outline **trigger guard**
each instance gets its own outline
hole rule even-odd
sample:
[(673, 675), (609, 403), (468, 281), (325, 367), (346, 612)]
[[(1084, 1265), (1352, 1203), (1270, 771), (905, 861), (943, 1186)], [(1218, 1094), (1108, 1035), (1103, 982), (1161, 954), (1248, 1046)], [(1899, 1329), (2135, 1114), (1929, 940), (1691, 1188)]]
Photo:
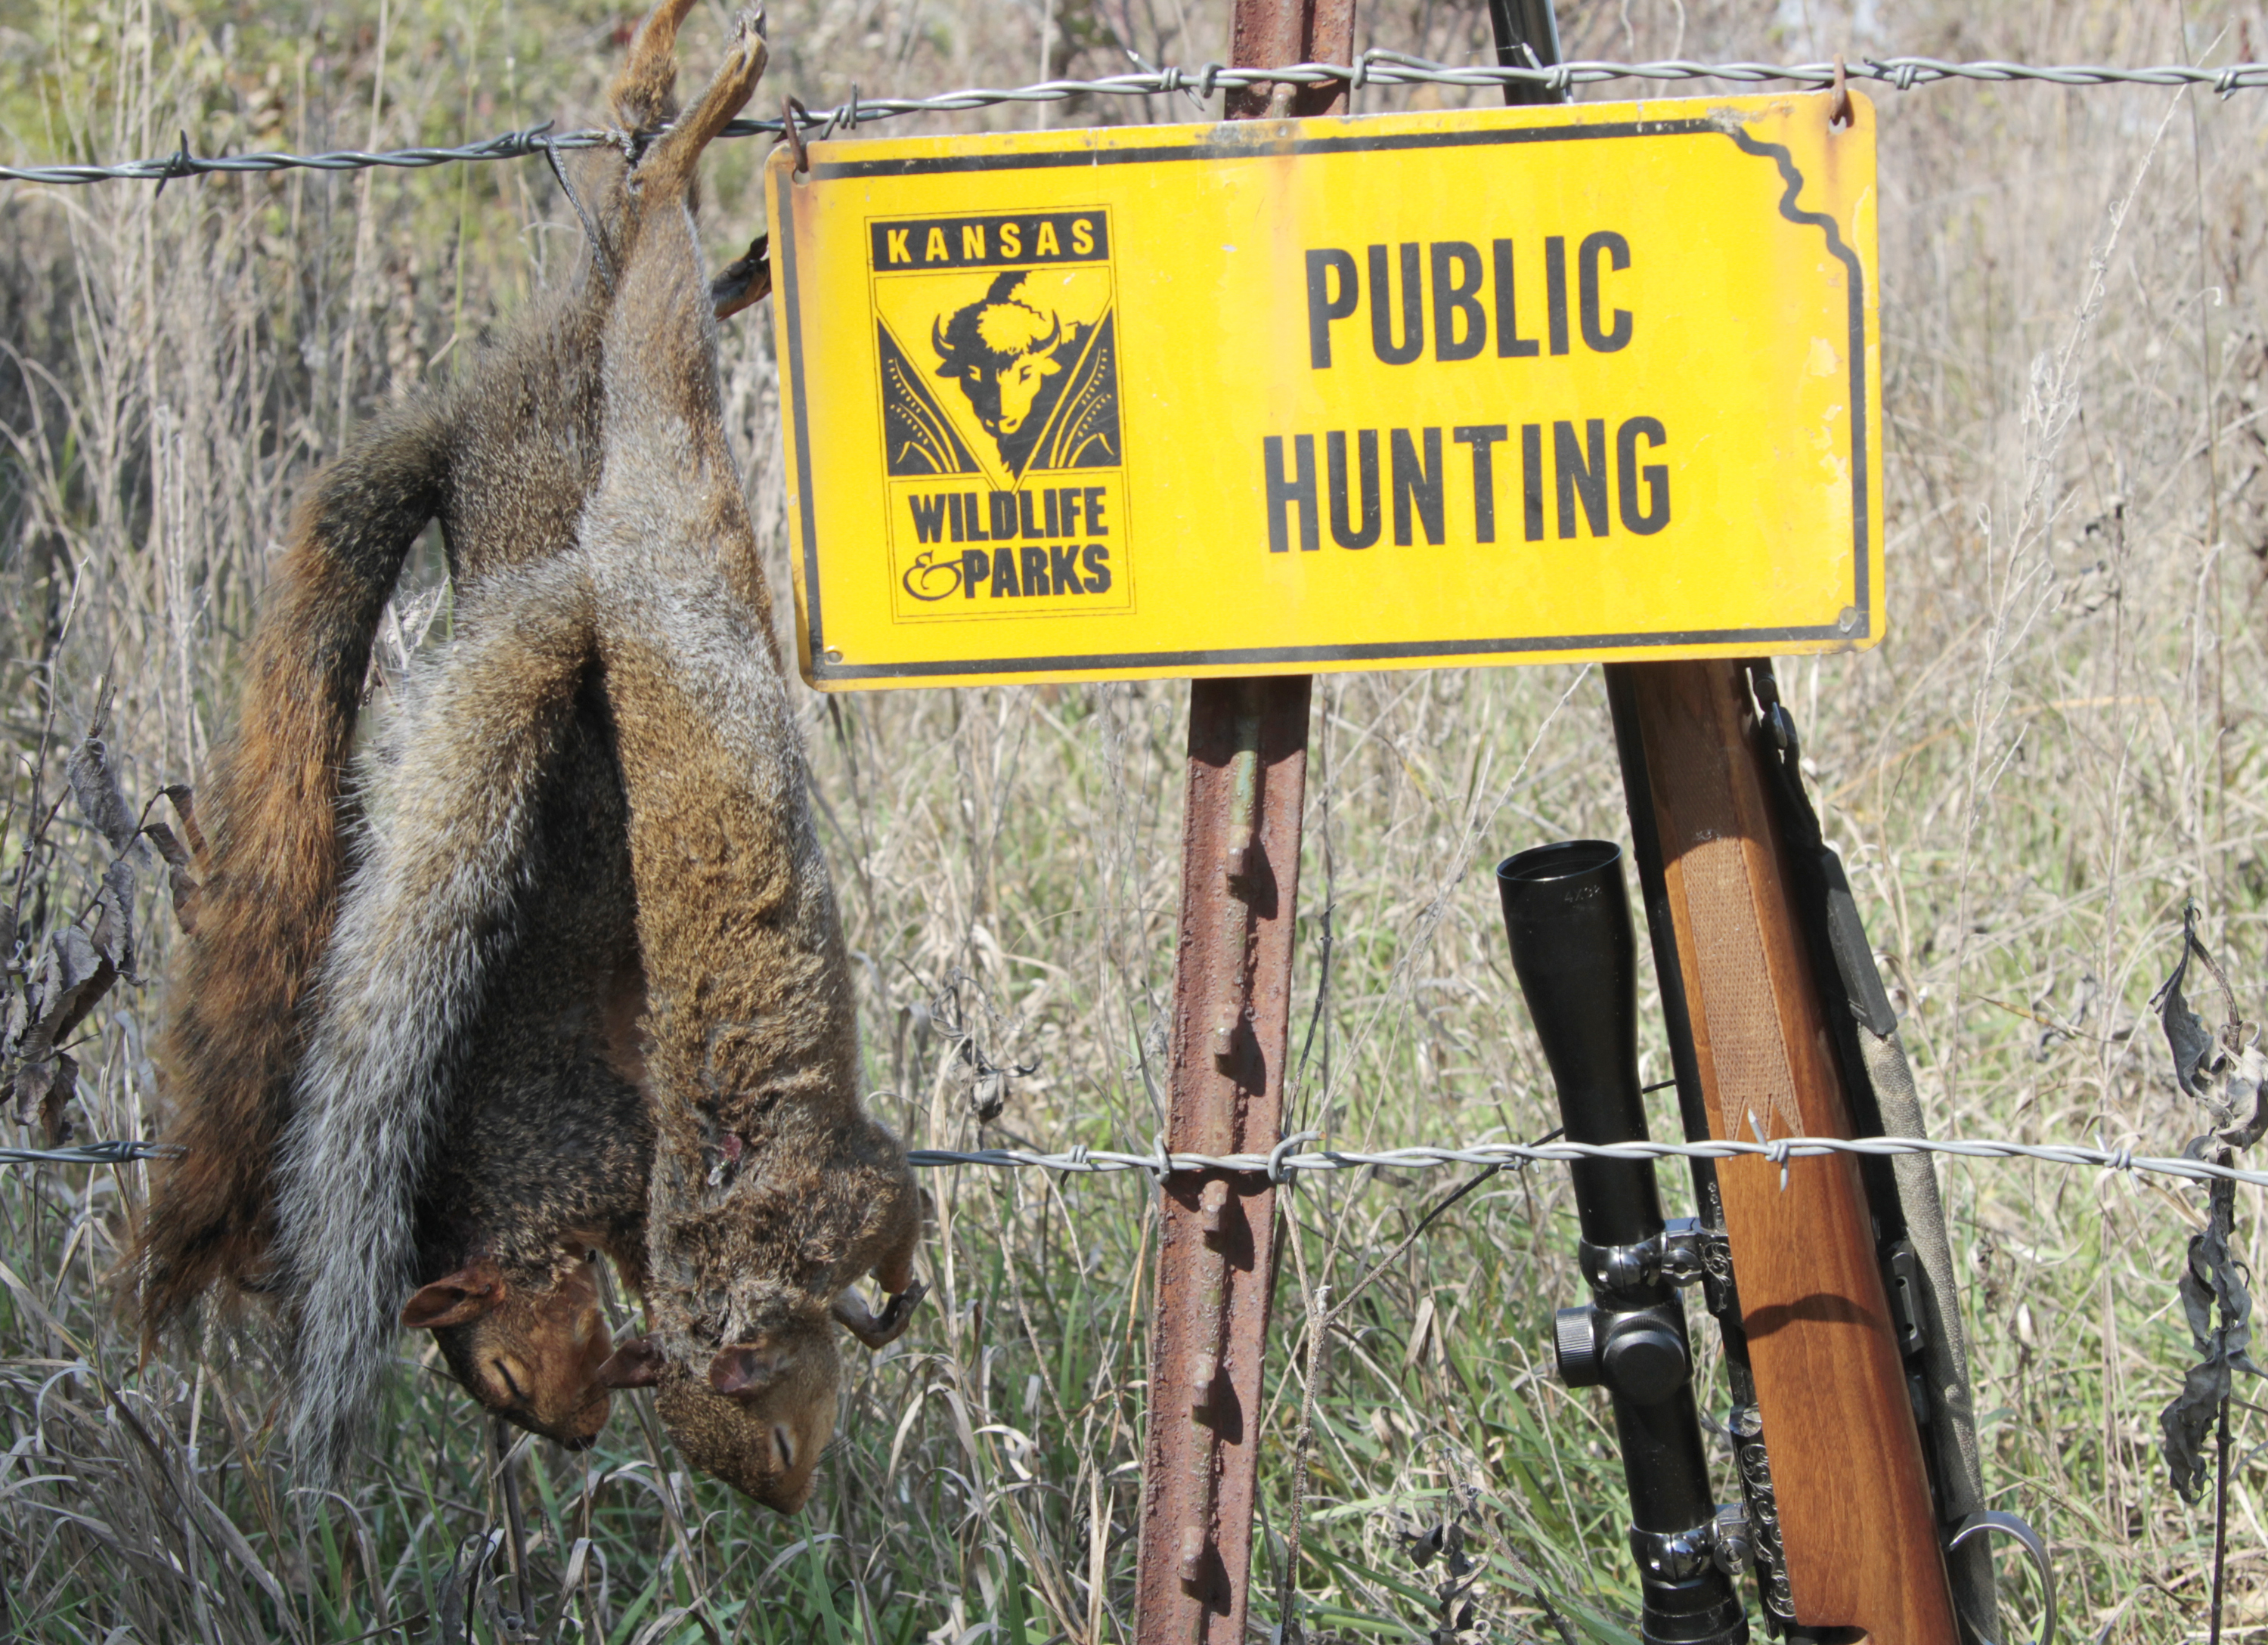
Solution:
[[(1946, 1544), (1948, 1553), (1980, 1532), (1997, 1531), (2014, 1538), (2031, 1560), (2041, 1577), (2044, 1598), (2044, 1612), (2041, 1634), (2034, 1645), (2053, 1645), (2058, 1629), (2058, 1608), (2055, 1576), (2044, 1542), (2034, 1528), (2018, 1516), (1997, 1510), (1983, 1510), (1970, 1516), (1962, 1523)], [(1999, 1645), (1979, 1630), (1975, 1630), (1982, 1645)]]

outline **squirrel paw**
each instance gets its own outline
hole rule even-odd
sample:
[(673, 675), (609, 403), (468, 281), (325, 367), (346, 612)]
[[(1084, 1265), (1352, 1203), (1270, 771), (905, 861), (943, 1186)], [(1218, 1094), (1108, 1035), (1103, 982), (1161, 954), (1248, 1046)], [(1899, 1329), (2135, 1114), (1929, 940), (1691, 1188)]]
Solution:
[(870, 1349), (880, 1349), (900, 1337), (908, 1326), (917, 1307), (926, 1294), (926, 1285), (916, 1280), (905, 1290), (888, 1298), (880, 1315), (873, 1314), (857, 1293), (847, 1293), (836, 1299), (830, 1310), (834, 1317)]

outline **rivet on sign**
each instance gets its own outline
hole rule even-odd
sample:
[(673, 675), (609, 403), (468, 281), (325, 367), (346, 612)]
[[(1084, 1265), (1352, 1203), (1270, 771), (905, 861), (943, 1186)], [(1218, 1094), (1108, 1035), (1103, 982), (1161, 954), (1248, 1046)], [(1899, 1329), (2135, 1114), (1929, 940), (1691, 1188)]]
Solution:
[(1843, 55), (1837, 52), (1834, 59), (1834, 75), (1829, 115), (1830, 129), (1847, 129), (1854, 121), (1854, 112), (1847, 87), (1845, 65)]
[(1837, 616), (1837, 623), (1838, 631), (1846, 634), (1855, 631), (1860, 621), (1860, 613), (1855, 606), (1845, 606)]
[(829, 647), (825, 650), (824, 655), (827, 660), (831, 663), (841, 663), (843, 660), (843, 654), (839, 648)]

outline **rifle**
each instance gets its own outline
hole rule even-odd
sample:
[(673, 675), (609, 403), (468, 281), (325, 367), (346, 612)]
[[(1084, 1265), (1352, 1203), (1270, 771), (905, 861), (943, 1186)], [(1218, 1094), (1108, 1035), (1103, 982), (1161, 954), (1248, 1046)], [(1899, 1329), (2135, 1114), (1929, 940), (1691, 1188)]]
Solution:
[[(2041, 1569), (2048, 1604), (2041, 1645), (2055, 1632), (2053, 1578), (2037, 1536), (2013, 1516), (1984, 1511), (1966, 1362), (1941, 1206), (1927, 1161), (1832, 1157), (1693, 1162), (1698, 1218), (1664, 1228), (1649, 1169), (1575, 1167), (1592, 1305), (1563, 1311), (1557, 1336), (1562, 1375), (1575, 1386), (1604, 1382), (1614, 1398), (1631, 1496), (1648, 1645), (1726, 1645), (1748, 1634), (1675, 1586), (1752, 1569), (1769, 1630), (1803, 1641), (1869, 1638), (1882, 1645), (1989, 1645), (1999, 1627), (1986, 1530), (2014, 1535)], [(1840, 862), (1824, 843), (1800, 778), (1800, 745), (1766, 664), (1709, 661), (1609, 665), (1608, 683), (1683, 1125), (1689, 1140), (1924, 1133), (1911, 1074)], [(1521, 853), (1498, 870), (1515, 967), (1547, 1051), (1571, 1138), (1604, 1142), (1642, 1137), (1631, 989), (1630, 932), (1618, 850), (1593, 841)], [(1629, 1406), (1652, 1432), (1692, 1410), (1680, 1309), (1668, 1287), (1698, 1280), (1725, 1343), (1742, 1504), (1710, 1514), (1699, 1446), (1634, 1444)], [(1660, 1333), (1655, 1376), (1636, 1383), (1615, 1364), (1615, 1344)]]

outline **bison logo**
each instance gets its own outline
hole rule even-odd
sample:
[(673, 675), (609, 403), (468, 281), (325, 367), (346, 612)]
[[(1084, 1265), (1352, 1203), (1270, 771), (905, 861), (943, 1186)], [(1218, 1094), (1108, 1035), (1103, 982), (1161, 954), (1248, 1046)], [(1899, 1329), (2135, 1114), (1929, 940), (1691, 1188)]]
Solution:
[(991, 472), (1012, 485), (1030, 473), (1116, 467), (1122, 462), (1113, 321), (1108, 271), (1009, 269), (982, 277), (922, 281), (927, 289), (958, 299), (930, 310), (923, 343), (909, 349), (882, 315), (880, 340), (889, 469), (892, 477)]
[(936, 374), (956, 380), (985, 431), (998, 440), (1003, 458), (1012, 468), (1022, 468), (1017, 447), (1043, 418), (1060, 390), (1065, 355), (1076, 361), (1082, 328), (1035, 306), (1028, 273), (1010, 270), (995, 277), (983, 299), (963, 306), (933, 326), (932, 343), (941, 362)]

